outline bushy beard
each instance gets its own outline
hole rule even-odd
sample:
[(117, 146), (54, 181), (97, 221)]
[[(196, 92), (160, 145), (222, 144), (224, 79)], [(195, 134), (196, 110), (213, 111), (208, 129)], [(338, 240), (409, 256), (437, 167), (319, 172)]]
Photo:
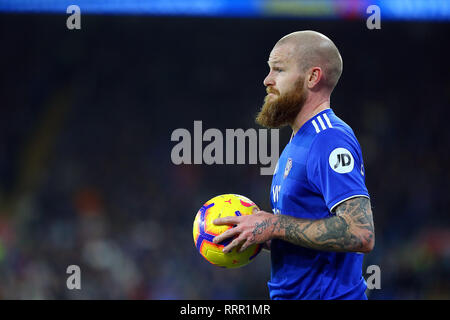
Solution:
[(269, 87), (267, 87), (267, 94), (264, 100), (264, 103), (260, 111), (257, 115), (255, 121), (260, 125), (267, 128), (280, 128), (294, 123), (295, 119), (302, 108), (307, 97), (307, 93), (303, 87), (304, 81), (300, 76), (292, 91), (280, 96), (273, 100), (270, 99), (269, 93), (278, 93)]

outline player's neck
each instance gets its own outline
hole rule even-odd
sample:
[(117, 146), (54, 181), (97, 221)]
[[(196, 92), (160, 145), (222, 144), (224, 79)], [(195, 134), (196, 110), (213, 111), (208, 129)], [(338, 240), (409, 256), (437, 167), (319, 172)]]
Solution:
[(319, 113), (326, 109), (330, 108), (330, 100), (328, 97), (327, 99), (316, 102), (305, 103), (305, 104), (302, 109), (297, 116), (292, 126), (293, 134), (294, 136), (302, 126), (310, 119)]

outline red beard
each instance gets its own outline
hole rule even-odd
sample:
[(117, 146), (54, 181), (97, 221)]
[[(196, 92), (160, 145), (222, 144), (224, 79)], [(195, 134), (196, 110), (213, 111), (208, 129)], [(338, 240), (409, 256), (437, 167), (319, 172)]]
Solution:
[[(293, 124), (295, 119), (302, 108), (306, 99), (307, 95), (303, 87), (304, 82), (302, 78), (299, 78), (292, 91), (286, 94), (279, 96), (275, 100), (271, 100), (267, 94), (264, 100), (264, 103), (260, 111), (256, 117), (256, 123), (264, 127), (271, 128), (279, 128)], [(268, 87), (267, 92), (270, 93), (278, 93)]]

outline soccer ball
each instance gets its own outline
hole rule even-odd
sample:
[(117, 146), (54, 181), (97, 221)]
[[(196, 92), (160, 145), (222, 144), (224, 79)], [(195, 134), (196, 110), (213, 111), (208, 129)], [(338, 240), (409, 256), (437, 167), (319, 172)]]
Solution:
[(254, 202), (244, 196), (233, 194), (223, 194), (215, 197), (205, 203), (198, 212), (195, 218), (193, 226), (193, 236), (195, 245), (197, 249), (204, 258), (212, 264), (220, 267), (231, 268), (235, 268), (244, 266), (251, 262), (258, 254), (262, 248), (262, 244), (255, 244), (250, 246), (242, 252), (236, 251), (240, 248), (235, 248), (231, 251), (227, 253), (222, 252), (223, 248), (230, 243), (233, 239), (229, 238), (218, 244), (212, 242), (214, 237), (233, 227), (230, 225), (225, 225), (217, 226), (212, 223), (217, 218), (229, 216), (234, 216), (249, 215), (253, 213), (253, 208), (258, 208)]

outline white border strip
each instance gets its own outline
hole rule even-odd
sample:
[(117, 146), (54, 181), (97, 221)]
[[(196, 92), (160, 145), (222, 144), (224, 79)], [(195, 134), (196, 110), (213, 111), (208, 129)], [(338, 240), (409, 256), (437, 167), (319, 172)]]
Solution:
[(333, 211), (335, 208), (335, 207), (344, 202), (347, 200), (357, 197), (364, 197), (368, 199), (371, 199), (366, 195), (354, 195), (352, 196), (351, 196), (340, 201), (333, 206), (330, 211), (331, 212), (333, 213)]

